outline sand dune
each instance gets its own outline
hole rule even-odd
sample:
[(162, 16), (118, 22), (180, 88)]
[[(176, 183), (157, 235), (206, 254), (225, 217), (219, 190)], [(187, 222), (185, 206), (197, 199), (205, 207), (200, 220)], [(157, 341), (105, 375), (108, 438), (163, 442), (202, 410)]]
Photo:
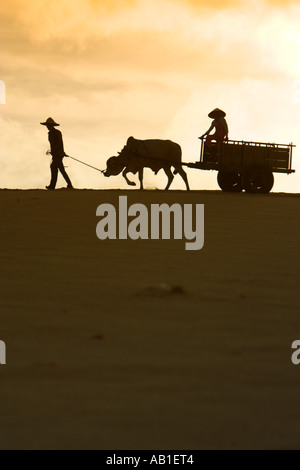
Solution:
[[(7, 365), (0, 366), (1, 449), (257, 449), (300, 448), (300, 367), (291, 363), (291, 343), (300, 337), (300, 250), (300, 196), (284, 194), (255, 195), (223, 193), (219, 191), (70, 191), (33, 191), (1, 190), (1, 338), (7, 345)], [(105, 201), (116, 205), (120, 194), (128, 196), (129, 203), (203, 203), (205, 207), (205, 242), (202, 251), (185, 251), (182, 240), (99, 240), (96, 236), (96, 207)]]

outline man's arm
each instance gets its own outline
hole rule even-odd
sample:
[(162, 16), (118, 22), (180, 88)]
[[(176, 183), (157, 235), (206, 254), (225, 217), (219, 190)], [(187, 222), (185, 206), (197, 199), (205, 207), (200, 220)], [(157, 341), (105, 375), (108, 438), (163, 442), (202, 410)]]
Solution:
[(222, 123), (224, 127), (225, 131), (226, 135), (225, 133), (225, 137), (228, 141), (228, 135), (229, 131), (227, 123), (227, 122), (223, 117)]
[(63, 141), (61, 132), (55, 129), (49, 133), (49, 140), (51, 148), (51, 154), (54, 155), (62, 157), (65, 155)]
[(215, 121), (213, 121), (209, 129), (200, 137), (198, 138), (202, 139), (203, 138), (211, 132), (215, 126)]

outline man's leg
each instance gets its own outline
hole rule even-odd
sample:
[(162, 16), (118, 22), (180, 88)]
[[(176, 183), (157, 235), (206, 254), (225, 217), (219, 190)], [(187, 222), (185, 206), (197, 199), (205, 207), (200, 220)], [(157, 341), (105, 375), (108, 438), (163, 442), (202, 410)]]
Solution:
[(71, 181), (65, 170), (64, 166), (62, 161), (61, 161), (58, 168), (59, 168), (59, 169), (67, 184), (68, 189), (69, 188), (73, 188)]
[(54, 161), (52, 161), (51, 165), (50, 163), (51, 176), (51, 180), (49, 186), (46, 187), (49, 189), (55, 189), (56, 183), (57, 182), (58, 168), (57, 163)]
[(215, 139), (216, 134), (211, 134), (213, 135), (208, 135), (206, 139), (207, 147), (210, 148), (212, 147), (212, 140), (216, 140)]

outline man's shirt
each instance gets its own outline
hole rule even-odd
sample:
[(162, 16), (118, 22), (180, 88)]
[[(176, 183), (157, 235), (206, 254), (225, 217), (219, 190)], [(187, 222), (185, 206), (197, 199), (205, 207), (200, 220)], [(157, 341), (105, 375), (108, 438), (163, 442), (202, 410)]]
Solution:
[(61, 132), (57, 129), (53, 127), (54, 128), (50, 130), (48, 134), (48, 138), (50, 143), (51, 152), (52, 156), (61, 157), (65, 155), (63, 143), (62, 136)]

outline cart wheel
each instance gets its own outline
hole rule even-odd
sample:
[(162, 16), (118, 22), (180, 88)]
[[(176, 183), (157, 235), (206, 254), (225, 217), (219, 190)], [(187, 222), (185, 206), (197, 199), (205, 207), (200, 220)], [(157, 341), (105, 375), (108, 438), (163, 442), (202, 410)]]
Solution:
[(242, 189), (241, 180), (241, 175), (238, 173), (233, 172), (219, 171), (218, 174), (217, 180), (220, 188), (224, 191), (233, 192), (241, 192), (243, 188)]
[(245, 174), (244, 179), (245, 180), (244, 187), (245, 191), (249, 193), (268, 193), (272, 189), (274, 182), (274, 177), (272, 172), (270, 169), (262, 167), (254, 167), (249, 169), (249, 171)]

